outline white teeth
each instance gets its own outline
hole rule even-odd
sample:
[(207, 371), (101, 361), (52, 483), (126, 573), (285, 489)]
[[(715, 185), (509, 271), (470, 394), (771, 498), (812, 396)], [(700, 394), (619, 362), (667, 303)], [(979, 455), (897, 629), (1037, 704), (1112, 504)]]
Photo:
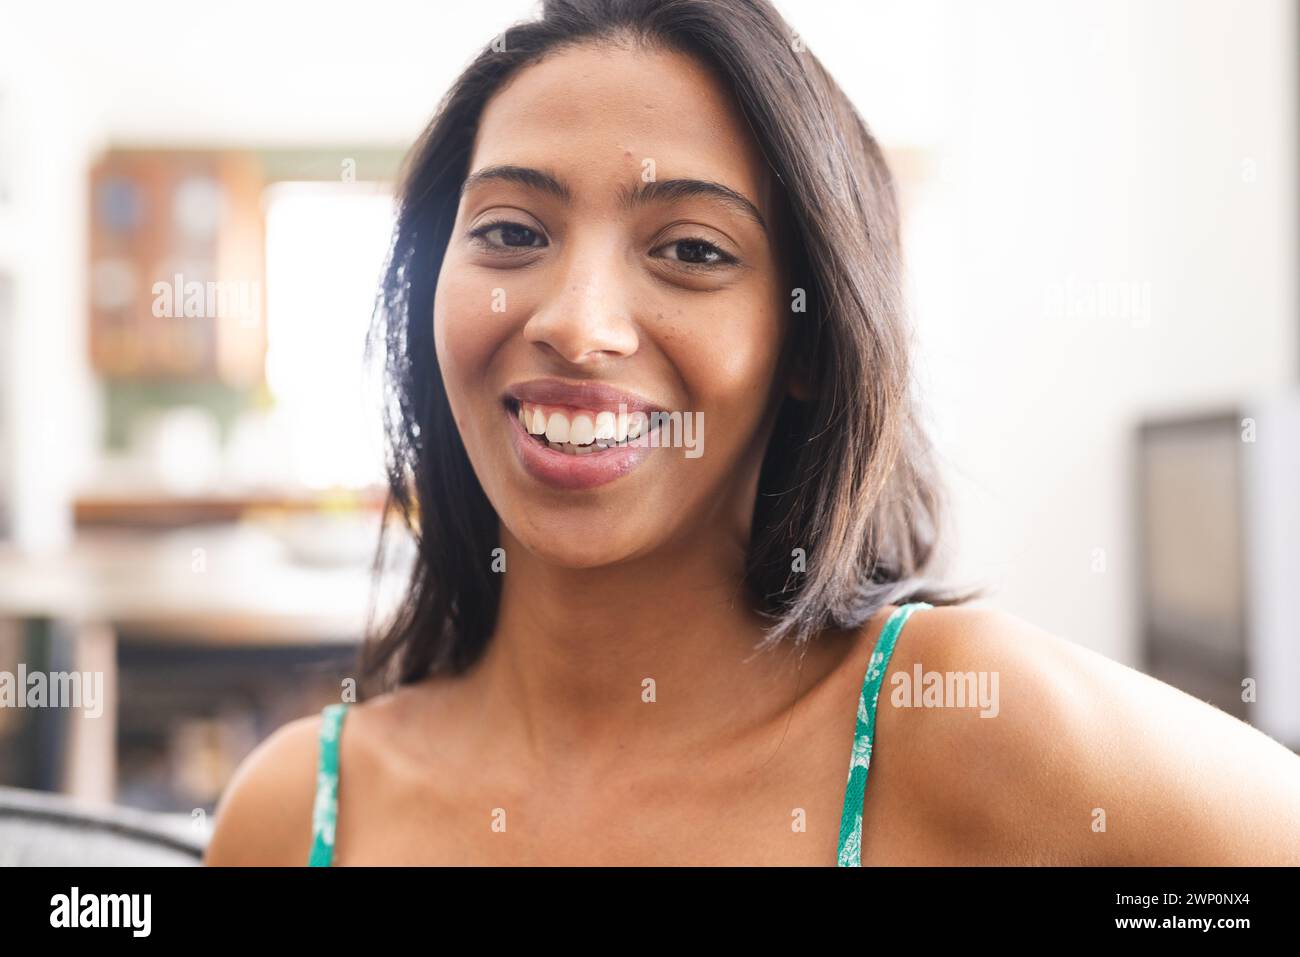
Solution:
[(614, 438), (615, 432), (615, 417), (612, 412), (602, 411), (597, 414), (594, 427), (594, 438), (597, 440), (606, 440)]
[(558, 412), (553, 412), (547, 421), (545, 433), (549, 442), (562, 443), (568, 442), (570, 433), (570, 424), (568, 419), (562, 414)]
[(639, 437), (642, 432), (645, 428), (647, 423), (647, 418), (644, 413), (637, 411), (630, 414), (627, 432), (627, 436), (629, 440)]
[(541, 439), (550, 448), (568, 454), (587, 454), (626, 443), (637, 439), (647, 432), (650, 418), (642, 411), (628, 412), (624, 409), (617, 413), (610, 411), (589, 411), (569, 413), (548, 410), (541, 406), (521, 404), (518, 411), (519, 419), (526, 432)]
[(568, 440), (571, 444), (579, 446), (589, 446), (595, 436), (594, 426), (591, 418), (583, 413), (574, 417), (570, 425)]

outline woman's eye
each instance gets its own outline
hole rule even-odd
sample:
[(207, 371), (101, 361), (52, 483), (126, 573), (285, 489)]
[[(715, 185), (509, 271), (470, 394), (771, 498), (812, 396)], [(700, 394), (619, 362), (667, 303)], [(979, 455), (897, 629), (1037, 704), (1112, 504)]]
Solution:
[(711, 266), (735, 263), (735, 259), (715, 245), (705, 240), (691, 239), (684, 239), (665, 244), (655, 252), (670, 250), (674, 254), (668, 257), (689, 265)]
[(525, 248), (546, 246), (545, 238), (537, 231), (517, 223), (505, 222), (495, 222), (479, 227), (471, 233), (473, 237), (482, 241), (489, 246), (503, 248)]

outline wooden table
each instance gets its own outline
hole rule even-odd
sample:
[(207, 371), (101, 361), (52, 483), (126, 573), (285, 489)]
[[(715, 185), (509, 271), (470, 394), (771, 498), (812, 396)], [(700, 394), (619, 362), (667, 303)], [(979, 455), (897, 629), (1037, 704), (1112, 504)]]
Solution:
[[(157, 641), (230, 645), (357, 643), (363, 634), (372, 597), (381, 616), (394, 608), (409, 571), (410, 552), (396, 556), (384, 578), (384, 587), (372, 596), (372, 577), (368, 561), (341, 565), (311, 565), (295, 558), (290, 544), (266, 528), (244, 522), (159, 532), (97, 530), (80, 535), (68, 549), (42, 554), (23, 553), (11, 546), (0, 546), (0, 620), (15, 634), (34, 624), (36, 633), (62, 632), (71, 639), (72, 654), (65, 670), (103, 672), (105, 704), (101, 718), (70, 721), (67, 747), (58, 759), (59, 790), (85, 800), (112, 803), (116, 787), (117, 633), (125, 631)], [(312, 529), (299, 526), (294, 536), (300, 541), (311, 541)]]

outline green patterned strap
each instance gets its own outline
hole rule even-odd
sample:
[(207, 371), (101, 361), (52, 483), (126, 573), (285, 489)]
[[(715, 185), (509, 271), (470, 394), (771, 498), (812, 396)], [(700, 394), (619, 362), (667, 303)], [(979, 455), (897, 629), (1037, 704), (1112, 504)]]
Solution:
[(323, 710), (319, 736), (319, 756), (312, 816), (312, 829), (313, 837), (308, 866), (330, 866), (333, 858), (337, 812), (339, 752), (339, 739), (347, 705), (342, 703), (327, 705)]
[(837, 854), (837, 867), (861, 867), (862, 810), (873, 743), (877, 702), (885, 673), (896, 642), (903, 626), (913, 611), (933, 607), (927, 602), (913, 602), (899, 607), (891, 615), (884, 627), (869, 661), (858, 703), (856, 724), (841, 822)]

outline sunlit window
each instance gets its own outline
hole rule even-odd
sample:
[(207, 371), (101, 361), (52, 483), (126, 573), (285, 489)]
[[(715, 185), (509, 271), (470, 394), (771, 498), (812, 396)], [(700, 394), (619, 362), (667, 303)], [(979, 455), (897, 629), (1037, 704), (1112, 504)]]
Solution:
[(295, 480), (314, 489), (336, 486), (356, 487), (382, 481), (382, 461), (377, 380), (363, 368), (363, 345), (394, 220), (394, 201), (388, 189), (361, 183), (279, 183), (266, 192), (267, 383), (276, 405), (275, 414), (289, 448), (282, 450), (292, 465)]

